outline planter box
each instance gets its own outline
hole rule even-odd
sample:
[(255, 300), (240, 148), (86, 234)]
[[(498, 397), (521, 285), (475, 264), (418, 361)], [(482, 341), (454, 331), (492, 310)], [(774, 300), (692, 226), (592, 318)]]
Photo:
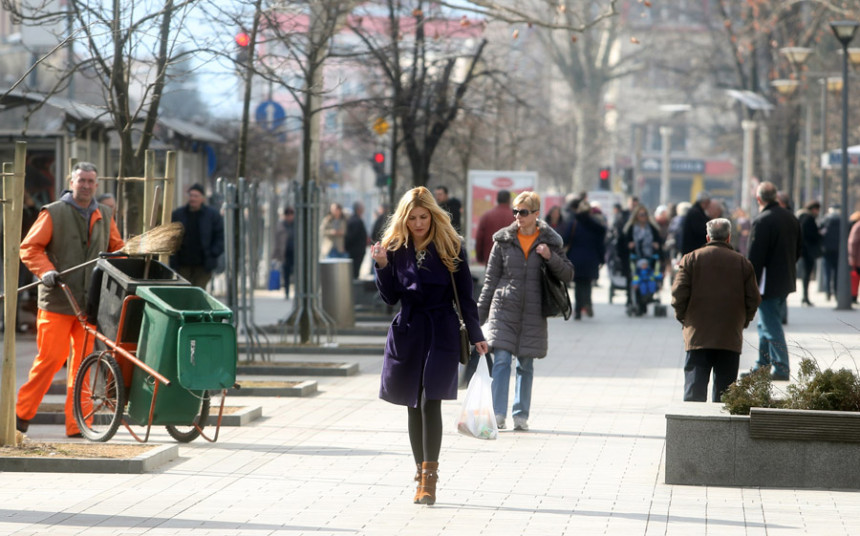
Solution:
[[(722, 404), (704, 403), (685, 403), (672, 408), (667, 414), (665, 482), (669, 484), (724, 486), (781, 487), (800, 489), (816, 488), (835, 489), (860, 489), (860, 445), (847, 441), (827, 441), (808, 437), (832, 437), (832, 412), (821, 412), (821, 421), (831, 427), (831, 432), (825, 432), (826, 427), (817, 432), (806, 411), (800, 416), (806, 423), (803, 428), (795, 430), (794, 437), (789, 437), (792, 425), (781, 424), (775, 427), (782, 432), (769, 438), (766, 425), (763, 429), (760, 415), (755, 438), (751, 434), (751, 417), (730, 415), (722, 410)], [(781, 419), (799, 419), (794, 410), (767, 410), (763, 424)], [(856, 423), (855, 414), (847, 413), (840, 418)], [(788, 414), (774, 416), (774, 412)]]

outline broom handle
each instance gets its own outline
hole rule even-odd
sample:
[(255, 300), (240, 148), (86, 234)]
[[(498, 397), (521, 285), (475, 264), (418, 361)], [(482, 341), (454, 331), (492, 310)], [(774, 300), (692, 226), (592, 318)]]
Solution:
[[(99, 253), (99, 256), (94, 259), (90, 260), (78, 265), (76, 265), (59, 272), (60, 275), (66, 275), (80, 269), (97, 262), (99, 258), (120, 257), (126, 256), (126, 254), (120, 251), (116, 252), (103, 252)], [(42, 283), (42, 281), (38, 280), (23, 286), (17, 289), (16, 293), (36, 287)], [(6, 295), (5, 293), (0, 295), (0, 301), (2, 301)]]
[[(156, 186), (154, 191), (152, 212), (150, 216), (149, 229), (154, 228), (157, 220), (157, 212), (161, 190), (161, 185)], [(145, 259), (145, 263), (143, 277), (144, 280), (148, 279), (152, 257), (151, 255), (147, 255)]]

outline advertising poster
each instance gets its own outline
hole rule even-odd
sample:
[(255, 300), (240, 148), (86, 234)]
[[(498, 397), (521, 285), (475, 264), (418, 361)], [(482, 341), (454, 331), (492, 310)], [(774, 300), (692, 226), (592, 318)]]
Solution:
[[(509, 171), (469, 170), (466, 206), (466, 225), (464, 229), (466, 235), (470, 261), (474, 261), (475, 255), (475, 239), (478, 222), (483, 214), (496, 206), (496, 197), (499, 190), (510, 190), (512, 200), (520, 193), (524, 191), (536, 191), (540, 193), (538, 189), (538, 173), (527, 171)], [(543, 203), (540, 210), (544, 211), (545, 207)], [(515, 221), (512, 214), (511, 222)]]

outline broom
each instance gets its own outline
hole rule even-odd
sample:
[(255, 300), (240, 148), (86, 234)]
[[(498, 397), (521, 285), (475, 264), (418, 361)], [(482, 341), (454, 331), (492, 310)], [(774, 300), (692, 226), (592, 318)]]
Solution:
[[(97, 262), (99, 258), (125, 256), (157, 255), (162, 254), (173, 254), (181, 245), (185, 227), (179, 222), (173, 222), (168, 224), (161, 225), (128, 240), (120, 250), (108, 253), (100, 253), (98, 257), (84, 263), (63, 270), (60, 274), (62, 276)], [(16, 289), (19, 292), (38, 286), (42, 281), (36, 281)], [(0, 300), (5, 299), (5, 294), (1, 294)]]

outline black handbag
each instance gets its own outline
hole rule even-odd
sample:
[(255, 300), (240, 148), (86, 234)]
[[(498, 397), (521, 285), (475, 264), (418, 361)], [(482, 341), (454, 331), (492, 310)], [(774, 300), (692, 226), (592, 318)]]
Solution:
[(558, 279), (548, 267), (546, 262), (541, 262), (541, 302), (542, 316), (549, 317), (563, 316), (564, 320), (568, 320), (572, 312), (572, 307), (567, 287), (567, 285)]
[(470, 359), (470, 351), (471, 345), (469, 341), (468, 333), (465, 325), (455, 281), (453, 276), (453, 272), (451, 272), (452, 285), (454, 292), (456, 310), (459, 322), (460, 348), (460, 353), (459, 360), (461, 364), (466, 365)]

